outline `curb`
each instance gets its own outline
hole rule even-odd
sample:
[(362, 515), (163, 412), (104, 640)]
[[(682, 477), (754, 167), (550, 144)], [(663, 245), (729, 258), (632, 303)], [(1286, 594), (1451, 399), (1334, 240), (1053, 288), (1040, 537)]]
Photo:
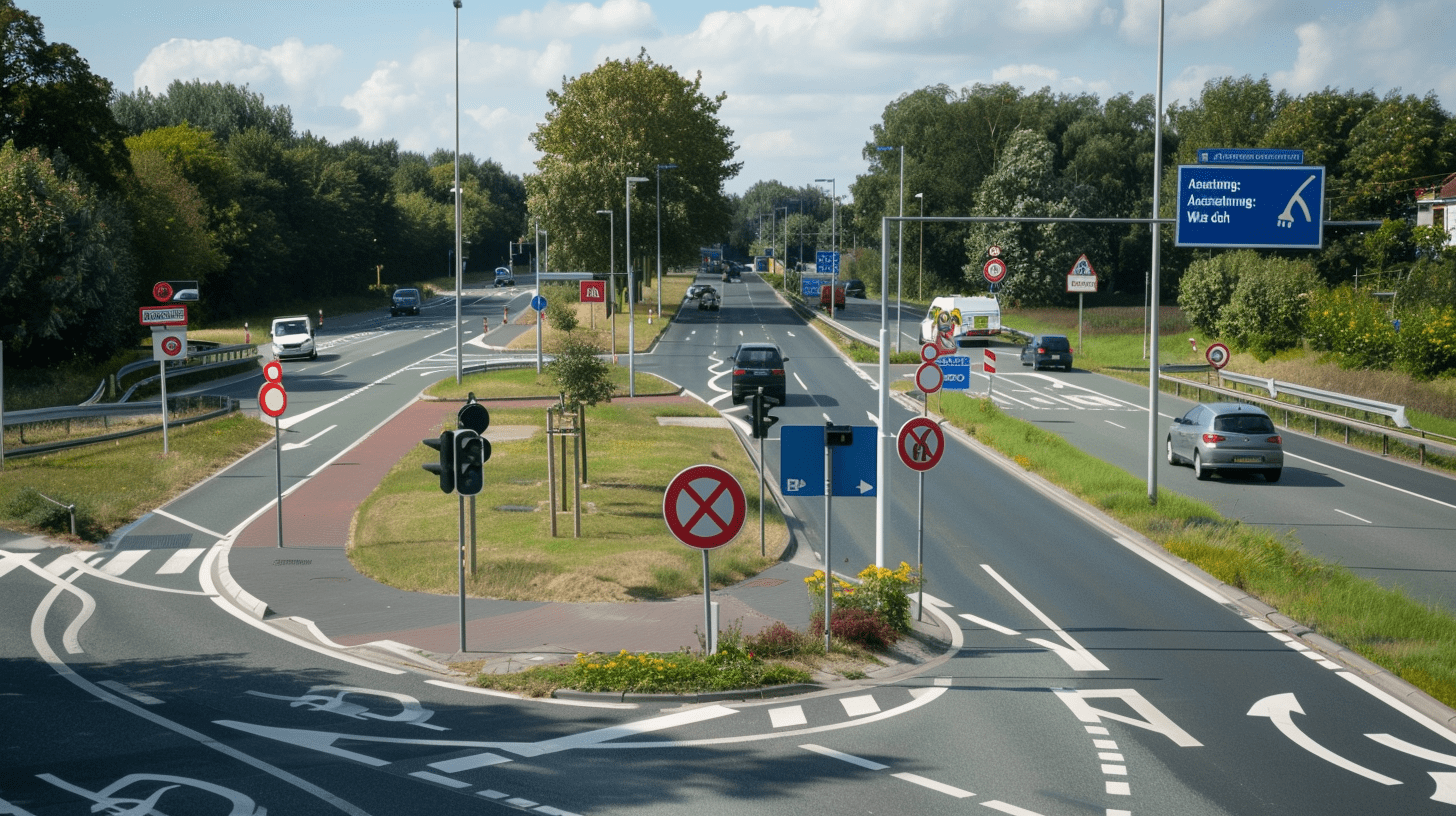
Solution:
[(252, 617), (260, 621), (266, 618), (270, 612), (268, 605), (241, 587), (231, 574), (228, 558), (232, 543), (228, 542), (220, 547), (215, 565), (221, 592), (235, 604)]
[(590, 692), (562, 689), (555, 691), (552, 696), (557, 699), (589, 701), (653, 703), (651, 702), (699, 703), (729, 700), (745, 700), (768, 699), (825, 690), (826, 686), (813, 683), (800, 683), (751, 689), (676, 694), (668, 693)]

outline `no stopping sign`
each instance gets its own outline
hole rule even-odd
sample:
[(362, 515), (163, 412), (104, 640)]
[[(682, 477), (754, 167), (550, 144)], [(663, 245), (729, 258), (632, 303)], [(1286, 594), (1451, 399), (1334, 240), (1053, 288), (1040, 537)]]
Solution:
[(682, 542), (692, 548), (703, 550), (714, 549), (730, 542), (740, 531), (746, 518), (746, 501), (744, 492), (736, 477), (721, 468), (710, 465), (696, 465), (683, 470), (671, 480), (664, 494), (663, 513), (669, 530)]

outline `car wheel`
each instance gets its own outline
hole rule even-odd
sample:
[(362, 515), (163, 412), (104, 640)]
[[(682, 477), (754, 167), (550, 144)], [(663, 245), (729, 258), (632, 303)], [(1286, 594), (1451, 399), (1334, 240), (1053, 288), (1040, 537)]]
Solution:
[(1179, 458), (1174, 452), (1171, 437), (1168, 437), (1165, 442), (1166, 460), (1170, 465), (1176, 465), (1180, 464)]
[(731, 396), (731, 401), (733, 405), (742, 405), (744, 400), (743, 397), (735, 393)]
[(1210, 470), (1204, 467), (1199, 452), (1195, 450), (1193, 456), (1192, 465), (1195, 476), (1198, 480), (1208, 480), (1212, 474)]
[(1282, 468), (1271, 468), (1264, 470), (1264, 476), (1266, 481), (1272, 483), (1280, 480), (1282, 473)]

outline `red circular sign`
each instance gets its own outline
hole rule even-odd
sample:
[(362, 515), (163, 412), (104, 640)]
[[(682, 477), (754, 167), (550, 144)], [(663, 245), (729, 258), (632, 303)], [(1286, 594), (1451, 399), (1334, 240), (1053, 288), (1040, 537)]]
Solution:
[(923, 364), (916, 370), (915, 381), (917, 389), (926, 394), (934, 393), (940, 390), (943, 385), (944, 377), (942, 369), (935, 362), (928, 362)]
[(159, 302), (166, 303), (172, 299), (174, 292), (169, 282), (162, 281), (154, 284), (152, 292), (154, 298)]
[(994, 257), (985, 262), (983, 269), (983, 275), (988, 282), (993, 283), (999, 282), (1005, 277), (1007, 270), (1006, 263), (998, 258)]
[(176, 357), (182, 353), (183, 349), (183, 344), (181, 339), (175, 336), (169, 335), (163, 338), (161, 342), (161, 349), (163, 354), (168, 357)]
[(1001, 247), (997, 245), (993, 245), (989, 247), (988, 252), (992, 257), (999, 257), (1002, 251)]
[(897, 440), (897, 449), (901, 459), (907, 467), (920, 472), (927, 471), (935, 466), (942, 456), (945, 444), (943, 429), (935, 421), (925, 417), (917, 417), (909, 420), (901, 427)]
[(921, 349), (921, 358), (924, 363), (930, 363), (935, 361), (942, 354), (941, 350), (937, 344), (932, 342), (924, 344)]
[(1215, 343), (1210, 345), (1206, 351), (1205, 356), (1210, 365), (1217, 369), (1222, 369), (1229, 361), (1231, 353), (1227, 346), (1221, 343)]
[(287, 406), (287, 395), (283, 386), (276, 382), (267, 382), (260, 389), (258, 397), (259, 408), (266, 415), (276, 418), (283, 414)]
[(728, 543), (738, 535), (746, 519), (746, 499), (741, 485), (731, 473), (713, 465), (696, 465), (684, 469), (671, 480), (665, 491), (663, 506), (664, 518), (672, 534), (689, 547), (702, 550), (714, 549)]
[(263, 374), (267, 382), (274, 383), (281, 383), (282, 371), (282, 367), (280, 361), (273, 360), (266, 363), (263, 367)]

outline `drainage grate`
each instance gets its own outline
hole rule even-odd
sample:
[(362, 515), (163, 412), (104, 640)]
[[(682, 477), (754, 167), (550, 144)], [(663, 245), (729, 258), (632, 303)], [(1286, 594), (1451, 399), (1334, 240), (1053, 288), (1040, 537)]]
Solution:
[(494, 509), (504, 512), (537, 512), (538, 508), (534, 506), (516, 505), (505, 505), (501, 506), (498, 506)]
[(782, 579), (766, 578), (761, 578), (746, 583), (741, 586), (747, 588), (751, 587), (756, 588), (765, 588), (777, 586), (786, 582)]
[(298, 560), (280, 559), (273, 562), (275, 566), (294, 566), (311, 565), (313, 560)]

